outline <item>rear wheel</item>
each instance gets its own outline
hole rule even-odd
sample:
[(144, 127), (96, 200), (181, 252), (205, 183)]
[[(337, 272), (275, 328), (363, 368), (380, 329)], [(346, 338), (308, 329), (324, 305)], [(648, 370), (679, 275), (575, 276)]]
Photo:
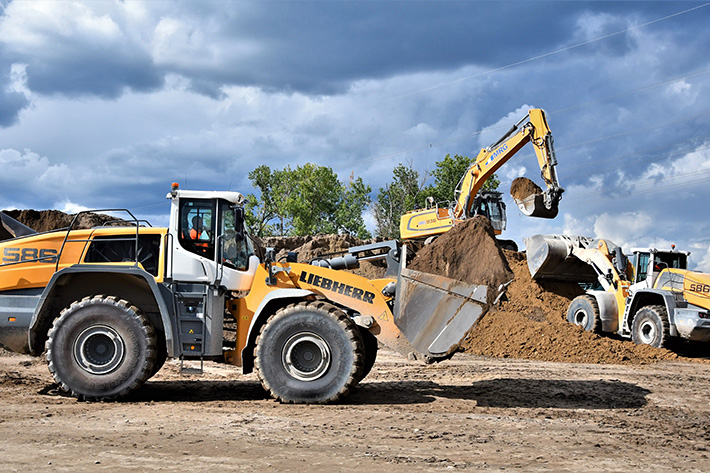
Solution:
[(255, 368), (264, 388), (275, 398), (283, 402), (300, 403), (323, 403), (336, 401), (346, 394), (362, 378), (364, 358), (363, 341), (358, 329), (342, 311), (328, 303), (316, 301), (291, 305), (276, 312), (262, 328), (256, 343), (255, 354)]
[(647, 344), (657, 348), (667, 347), (670, 337), (670, 328), (667, 311), (665, 307), (661, 305), (651, 305), (643, 308), (637, 312), (633, 320), (632, 329), (632, 340), (638, 344)]
[(600, 332), (601, 328), (600, 312), (598, 304), (596, 300), (593, 296), (585, 294), (577, 297), (571, 302), (567, 312), (567, 319), (569, 322), (582, 327), (585, 331)]
[(125, 395), (141, 386), (153, 373), (157, 355), (155, 330), (137, 308), (126, 301), (114, 297), (94, 296), (73, 303), (63, 311), (50, 330), (46, 344), (46, 355), (51, 373), (62, 389), (81, 399), (92, 400), (111, 400)]

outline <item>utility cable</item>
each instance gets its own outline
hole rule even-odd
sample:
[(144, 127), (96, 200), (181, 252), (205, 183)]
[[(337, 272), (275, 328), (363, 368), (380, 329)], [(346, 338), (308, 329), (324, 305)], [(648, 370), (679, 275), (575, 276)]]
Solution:
[(682, 15), (710, 6), (710, 2), (700, 5), (653, 20), (589, 40), (565, 47), (509, 64), (468, 76), (460, 78), (444, 83), (432, 86), (395, 97), (389, 100), (396, 100), (420, 94), (426, 92), (490, 74), (542, 59), (564, 52), (568, 51), (600, 41), (657, 23)]
[[(502, 125), (492, 126), (464, 135), (425, 144), (403, 150), (358, 160), (351, 165), (354, 166), (395, 157), (429, 149), (447, 144), (463, 141), (480, 135), (485, 132), (508, 130), (510, 124), (500, 124)], [(702, 69), (666, 80), (643, 86), (616, 94), (562, 109), (545, 112), (549, 116), (570, 111), (580, 108), (588, 104), (599, 103), (616, 98), (630, 95), (673, 83), (680, 80), (694, 78), (704, 74), (710, 73), (710, 69)], [(558, 150), (570, 149), (570, 147), (579, 146), (597, 141), (601, 141), (616, 136), (623, 136), (624, 132), (619, 134), (600, 137), (587, 142), (560, 148)], [(705, 114), (699, 114), (690, 118), (696, 118)], [(668, 124), (676, 123), (684, 120), (679, 120)], [(633, 129), (631, 131), (625, 134), (633, 133)]]

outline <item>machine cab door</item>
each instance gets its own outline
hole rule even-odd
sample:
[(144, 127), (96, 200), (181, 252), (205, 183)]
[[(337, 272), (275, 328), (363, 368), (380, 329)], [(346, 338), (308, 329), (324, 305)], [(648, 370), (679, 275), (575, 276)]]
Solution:
[(219, 224), (216, 246), (216, 259), (218, 267), (217, 281), (224, 289), (234, 291), (241, 291), (250, 289), (256, 269), (259, 263), (258, 258), (255, 254), (253, 246), (247, 234), (244, 223), (245, 216), (243, 207), (221, 200), (218, 203)]

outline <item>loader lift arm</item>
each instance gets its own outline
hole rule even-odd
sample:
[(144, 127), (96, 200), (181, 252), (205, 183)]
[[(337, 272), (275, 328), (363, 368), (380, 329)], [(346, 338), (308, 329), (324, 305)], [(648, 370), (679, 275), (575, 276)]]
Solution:
[(486, 181), (490, 177), (528, 143), (533, 144), (543, 180), (547, 188), (542, 194), (534, 194), (514, 199), (524, 215), (545, 218), (555, 218), (558, 212), (558, 204), (564, 189), (560, 187), (556, 171), (557, 160), (554, 151), (553, 138), (543, 109), (530, 109), (528, 114), (514, 125), (496, 142), (481, 150), (472, 164), (462, 177), (455, 192), (455, 199), (449, 209), (429, 208), (411, 211), (401, 216), (400, 229), (402, 238), (406, 240), (426, 238), (446, 232), (454, 226), (472, 215), (472, 209), (476, 197)]

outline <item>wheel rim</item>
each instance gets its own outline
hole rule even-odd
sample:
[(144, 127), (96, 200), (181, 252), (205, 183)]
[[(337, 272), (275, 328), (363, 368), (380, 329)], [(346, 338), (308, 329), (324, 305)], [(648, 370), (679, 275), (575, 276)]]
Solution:
[(79, 336), (74, 344), (74, 357), (79, 366), (88, 373), (101, 375), (109, 373), (113, 371), (122, 363), (125, 353), (125, 349), (123, 341), (119, 335), (113, 328), (102, 325), (95, 325), (84, 330)]
[(640, 326), (639, 331), (639, 337), (643, 344), (652, 344), (655, 339), (656, 335), (656, 328), (654, 324), (648, 321), (644, 321)]
[(282, 352), (282, 361), (284, 369), (293, 377), (302, 381), (311, 381), (319, 378), (326, 372), (330, 365), (331, 359), (330, 349), (325, 340), (316, 334), (308, 332), (304, 332), (293, 335), (284, 345)]
[(574, 323), (581, 326), (586, 327), (588, 318), (587, 312), (581, 309), (577, 310), (574, 314)]

